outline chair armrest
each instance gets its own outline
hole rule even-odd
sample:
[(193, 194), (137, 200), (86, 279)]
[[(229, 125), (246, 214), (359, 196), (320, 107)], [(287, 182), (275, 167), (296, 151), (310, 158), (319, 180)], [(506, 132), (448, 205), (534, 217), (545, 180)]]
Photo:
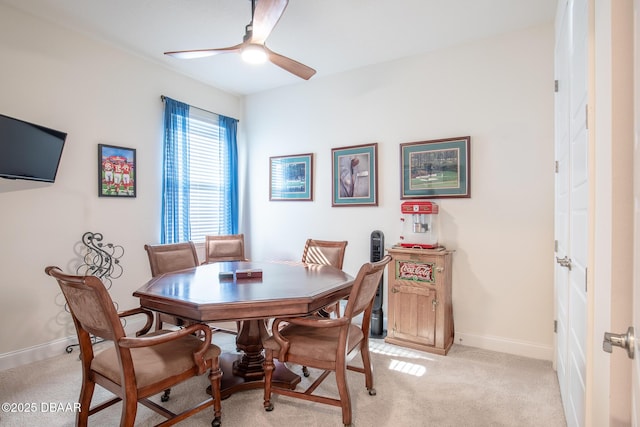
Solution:
[(198, 374), (201, 375), (206, 371), (207, 365), (204, 356), (206, 352), (211, 344), (211, 337), (212, 333), (209, 326), (202, 324), (193, 324), (189, 326), (178, 330), (156, 335), (136, 337), (123, 337), (117, 342), (121, 347), (130, 348), (149, 347), (179, 339), (186, 336), (192, 335), (201, 330), (204, 335), (204, 339), (199, 347), (193, 354), (194, 363), (198, 366)]
[(316, 316), (310, 316), (308, 317), (280, 318), (275, 319), (273, 323), (272, 328), (274, 331), (279, 328), (279, 324), (283, 322), (304, 326), (320, 328), (326, 328), (339, 327), (349, 323), (349, 319), (344, 317), (336, 318), (327, 318)]
[(140, 330), (136, 331), (136, 336), (140, 336), (146, 334), (150, 329), (153, 323), (153, 313), (150, 311), (141, 307), (123, 311), (118, 313), (118, 316), (121, 318), (139, 314), (143, 314), (146, 315), (147, 319), (145, 324)]

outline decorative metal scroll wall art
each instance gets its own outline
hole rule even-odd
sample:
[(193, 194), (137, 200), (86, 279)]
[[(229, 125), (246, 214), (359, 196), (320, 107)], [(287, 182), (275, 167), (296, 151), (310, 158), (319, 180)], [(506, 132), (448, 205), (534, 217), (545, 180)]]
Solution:
[[(122, 276), (123, 270), (120, 260), (124, 254), (124, 249), (121, 245), (117, 245), (112, 243), (103, 243), (103, 237), (102, 233), (85, 232), (82, 237), (83, 250), (84, 254), (82, 258), (81, 263), (76, 270), (76, 274), (81, 275), (92, 275), (101, 279), (107, 289), (110, 290), (114, 280)], [(80, 344), (74, 344), (66, 347), (66, 352), (71, 353), (74, 347)], [(94, 344), (101, 342), (92, 337)], [(65, 304), (65, 311), (70, 312), (67, 304)], [(118, 307), (115, 301), (116, 311)]]
[(121, 277), (123, 269), (120, 263), (120, 259), (124, 254), (124, 248), (120, 245), (116, 245), (112, 243), (102, 243), (103, 235), (99, 233), (86, 232), (82, 237), (82, 242), (86, 248), (86, 252), (83, 258), (83, 262), (76, 270), (76, 274), (93, 275), (100, 278), (109, 290), (112, 285), (112, 280)]

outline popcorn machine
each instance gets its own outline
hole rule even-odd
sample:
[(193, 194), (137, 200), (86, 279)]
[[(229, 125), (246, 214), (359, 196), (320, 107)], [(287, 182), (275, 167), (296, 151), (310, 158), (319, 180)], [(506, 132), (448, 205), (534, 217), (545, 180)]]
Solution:
[(425, 201), (408, 201), (401, 204), (401, 211), (403, 215), (401, 219), (402, 223), (402, 231), (399, 246), (409, 248), (417, 248), (430, 249), (438, 247), (437, 221), (438, 207), (436, 203)]

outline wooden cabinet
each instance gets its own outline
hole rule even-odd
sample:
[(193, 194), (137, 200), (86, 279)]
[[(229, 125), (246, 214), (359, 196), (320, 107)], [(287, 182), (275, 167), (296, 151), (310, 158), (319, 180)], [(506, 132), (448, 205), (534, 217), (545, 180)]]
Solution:
[(445, 250), (394, 248), (387, 250), (393, 259), (388, 265), (388, 318), (387, 335), (385, 342), (429, 352), (446, 355), (453, 343), (454, 331), (451, 290), (452, 264), (452, 252)]

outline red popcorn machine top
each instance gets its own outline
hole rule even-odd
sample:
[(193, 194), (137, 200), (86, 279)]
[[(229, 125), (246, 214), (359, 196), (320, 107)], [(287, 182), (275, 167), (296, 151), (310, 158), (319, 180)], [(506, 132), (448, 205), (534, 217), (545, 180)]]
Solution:
[(438, 206), (436, 203), (425, 201), (409, 201), (401, 203), (401, 211), (403, 215), (401, 219), (402, 223), (402, 233), (400, 237), (400, 246), (410, 248), (419, 248), (430, 249), (438, 247), (437, 223)]

